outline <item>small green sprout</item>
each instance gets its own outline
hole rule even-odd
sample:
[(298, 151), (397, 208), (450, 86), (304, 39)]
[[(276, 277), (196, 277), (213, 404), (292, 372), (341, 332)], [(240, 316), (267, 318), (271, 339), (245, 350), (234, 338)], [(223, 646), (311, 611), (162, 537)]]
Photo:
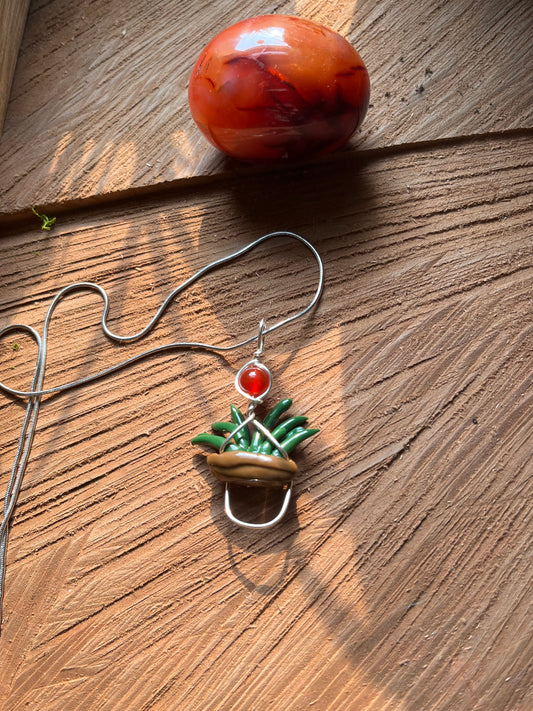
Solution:
[(34, 214), (41, 220), (41, 229), (44, 230), (50, 231), (54, 225), (56, 221), (56, 217), (49, 217), (43, 214), (38, 213), (36, 209), (32, 207), (31, 209)]
[(15, 341), (12, 345), (12, 351), (14, 351), (15, 352), (20, 350), (20, 345), (16, 342)]

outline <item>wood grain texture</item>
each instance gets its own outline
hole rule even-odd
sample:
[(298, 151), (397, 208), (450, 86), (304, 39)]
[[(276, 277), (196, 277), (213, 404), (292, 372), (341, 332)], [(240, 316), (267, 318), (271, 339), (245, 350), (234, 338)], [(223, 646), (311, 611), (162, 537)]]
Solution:
[(413, 4), (347, 0), (319, 3), (309, 0), (290, 0), (280, 3), (252, 0), (237, 3), (220, 0), (173, 4), (166, 1), (124, 3), (120, 0), (33, 0), (0, 148), (0, 211), (5, 214), (47, 204), (112, 193), (135, 187), (159, 185), (195, 176), (230, 174), (243, 168), (224, 158), (201, 137), (188, 112), (186, 91), (190, 71), (201, 49), (221, 29), (244, 17), (273, 12), (299, 15), (321, 22), (347, 37), (361, 54), (368, 67), (372, 85), (371, 110), (349, 149), (370, 150), (415, 142), (532, 127), (531, 100), (533, 9), (530, 0), (454, 0), (442, 4), (429, 0)]
[[(238, 178), (64, 216), (50, 235), (25, 225), (5, 236), (0, 271), (0, 325), (23, 321), (39, 327), (52, 294), (72, 280), (94, 280), (109, 288), (112, 324), (122, 334), (140, 329), (175, 284), (209, 261), (274, 228), (294, 229), (312, 240), (326, 262), (326, 291), (314, 316), (266, 339), (267, 360), (275, 376), (273, 398), (288, 394), (322, 431), (301, 449), (295, 502), (283, 524), (260, 535), (233, 527), (223, 516), (221, 486), (207, 473), (204, 458), (188, 444), (192, 435), (227, 414), (235, 371), (250, 356), (246, 348), (225, 358), (181, 352), (150, 360), (135, 369), (44, 403), (34, 449), (11, 534), (0, 671), (1, 707), (6, 710), (265, 710), (525, 711), (533, 706), (531, 663), (531, 417), (533, 241), (531, 225), (532, 139), (514, 136), (397, 153), (363, 162), (348, 155), (325, 166), (248, 179)], [(289, 244), (278, 252), (264, 248), (197, 284), (175, 305), (142, 348), (179, 336), (229, 342), (254, 331), (261, 315), (270, 322), (298, 308), (314, 289), (314, 268), (302, 248)], [(53, 384), (89, 373), (141, 349), (107, 347), (98, 330), (100, 306), (95, 296), (67, 300), (53, 329), (47, 383)], [(15, 351), (11, 337), (0, 344), (0, 377), (26, 387), (35, 349), (22, 337)], [(23, 412), (19, 404), (1, 400), (0, 469), (5, 482)]]
[(29, 0), (0, 0), (0, 136), (2, 132), (3, 123), (18, 55), (29, 5)]

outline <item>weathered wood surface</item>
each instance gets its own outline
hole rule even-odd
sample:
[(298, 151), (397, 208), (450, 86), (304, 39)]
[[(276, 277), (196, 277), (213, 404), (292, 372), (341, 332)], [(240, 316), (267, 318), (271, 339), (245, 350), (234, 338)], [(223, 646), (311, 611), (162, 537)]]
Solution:
[(11, 86), (21, 42), (30, 0), (0, 0), (0, 136), (10, 93)]
[(224, 159), (205, 142), (191, 121), (186, 100), (187, 79), (200, 49), (222, 28), (244, 17), (272, 12), (301, 15), (325, 24), (342, 33), (359, 50), (368, 67), (372, 84), (372, 107), (352, 146), (368, 149), (532, 126), (531, 98), (533, 10), (530, 0), (455, 0), (443, 3), (426, 0), (406, 7), (404, 3), (345, 0), (317, 3), (310, 0), (291, 0), (279, 4), (260, 0), (183, 2), (126, 3), (121, 0), (49, 1), (33, 0), (0, 147), (0, 211), (5, 214), (28, 209), (28, 205), (43, 205), (112, 193), (134, 187), (158, 185), (190, 177), (233, 172), (241, 167)]
[[(356, 163), (350, 154), (317, 168), (248, 179), (237, 178), (162, 196), (65, 214), (50, 235), (24, 225), (2, 240), (0, 324), (24, 321), (39, 327), (55, 290), (75, 280), (95, 280), (110, 291), (112, 324), (120, 334), (139, 330), (173, 286), (201, 266), (272, 229), (293, 229), (310, 238), (325, 259), (327, 290), (315, 315), (267, 338), (267, 359), (275, 375), (274, 397), (288, 394), (323, 431), (301, 449), (295, 503), (283, 524), (260, 535), (235, 528), (222, 515), (222, 492), (188, 439), (228, 412), (234, 372), (250, 356), (247, 348), (223, 358), (188, 352), (153, 359), (114, 378), (44, 402), (31, 461), (11, 532), (0, 668), (0, 706), (7, 711), (211, 710), (373, 710), (527, 711), (533, 704), (531, 669), (531, 416), (533, 243), (531, 237), (532, 139), (508, 137), (396, 152)], [(290, 245), (277, 253), (265, 248), (205, 279), (180, 300), (145, 344), (118, 349), (105, 346), (98, 327), (100, 304), (94, 295), (66, 301), (53, 328), (47, 384), (54, 384), (87, 374), (151, 344), (182, 337), (230, 342), (254, 331), (261, 315), (271, 322), (304, 302), (314, 287), (314, 267), (301, 248)], [(1, 377), (26, 388), (35, 351), (24, 338), (1, 343)], [(1, 401), (0, 468), (5, 481), (22, 416), (20, 404)]]

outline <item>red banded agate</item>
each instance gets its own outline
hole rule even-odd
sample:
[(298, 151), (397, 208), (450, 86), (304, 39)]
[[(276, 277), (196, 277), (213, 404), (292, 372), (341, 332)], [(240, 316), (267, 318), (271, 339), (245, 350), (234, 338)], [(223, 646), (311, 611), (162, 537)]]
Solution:
[(242, 21), (224, 30), (207, 45), (198, 58), (189, 82), (189, 102), (192, 116), (205, 137), (219, 149), (236, 158), (251, 161), (273, 161), (285, 158), (292, 159), (306, 158), (327, 153), (336, 149), (346, 142), (363, 120), (369, 102), (369, 80), (366, 68), (360, 56), (346, 40), (336, 33), (311, 21), (291, 16), (267, 15)]

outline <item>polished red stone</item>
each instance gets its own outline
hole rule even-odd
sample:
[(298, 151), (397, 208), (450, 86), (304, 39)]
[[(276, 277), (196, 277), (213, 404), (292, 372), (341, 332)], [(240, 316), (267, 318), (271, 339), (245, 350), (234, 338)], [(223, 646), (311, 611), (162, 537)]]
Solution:
[(242, 369), (238, 375), (238, 385), (242, 392), (253, 398), (259, 398), (267, 393), (271, 385), (271, 375), (267, 368), (259, 364), (250, 364)]
[(224, 30), (207, 45), (198, 58), (189, 82), (189, 102), (192, 115), (199, 128), (211, 143), (231, 156), (250, 161), (272, 161), (284, 158), (302, 158), (328, 153), (346, 142), (364, 119), (369, 99), (369, 80), (366, 68), (360, 56), (344, 38), (323, 26), (301, 18), (279, 15), (266, 15), (245, 20)]

